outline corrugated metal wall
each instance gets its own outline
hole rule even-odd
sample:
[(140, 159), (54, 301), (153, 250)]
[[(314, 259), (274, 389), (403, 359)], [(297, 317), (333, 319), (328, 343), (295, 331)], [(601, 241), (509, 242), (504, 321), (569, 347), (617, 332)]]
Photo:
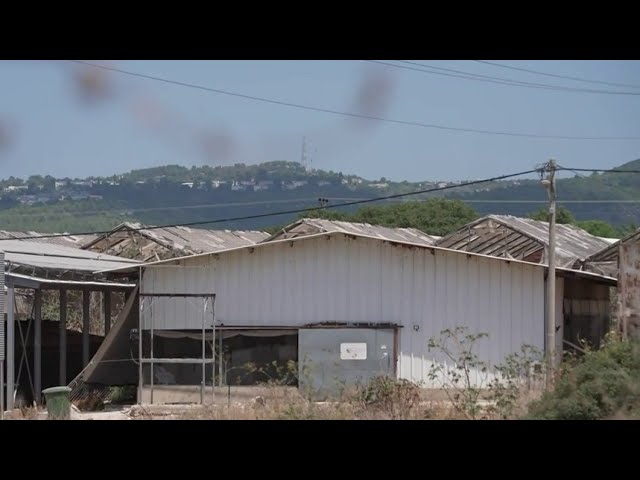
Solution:
[[(525, 343), (542, 349), (544, 340), (544, 268), (462, 254), (396, 245), (381, 241), (335, 235), (235, 251), (222, 254), (182, 260), (180, 266), (147, 267), (141, 290), (148, 293), (216, 293), (215, 320), (227, 326), (295, 326), (323, 322), (369, 322), (402, 324), (398, 360), (398, 372), (401, 377), (417, 381), (426, 380), (433, 354), (427, 350), (427, 340), (447, 327), (468, 326), (471, 331), (489, 333), (489, 339), (480, 342), (477, 350), (483, 359), (495, 364)], [(154, 328), (201, 328), (201, 317), (184, 301), (154, 299)]]

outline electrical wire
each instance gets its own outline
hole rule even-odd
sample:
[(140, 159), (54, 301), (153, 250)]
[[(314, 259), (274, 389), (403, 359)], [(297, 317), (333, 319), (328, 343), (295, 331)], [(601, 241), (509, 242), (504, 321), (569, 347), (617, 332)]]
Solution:
[(630, 170), (608, 169), (596, 169), (565, 167), (560, 167), (555, 170), (561, 171), (582, 172), (608, 173), (640, 173), (640, 170)]
[[(640, 203), (636, 201), (631, 201), (620, 200), (616, 201), (591, 201), (590, 203), (613, 203), (620, 206), (619, 207), (627, 218), (633, 219), (637, 219), (638, 215), (629, 210), (626, 204), (631, 204)], [(588, 169), (574, 169), (558, 165), (558, 167), (566, 171), (571, 171), (577, 176), (583, 179), (587, 178), (586, 176), (581, 174), (580, 171), (590, 170)], [(625, 173), (640, 173), (640, 171), (625, 171)], [(589, 203), (584, 201), (578, 202), (572, 202), (575, 203)], [(612, 170), (618, 172), (620, 170)], [(567, 201), (562, 203), (568, 203)]]
[[(149, 208), (130, 208), (124, 207), (115, 209), (109, 208), (103, 210), (81, 211), (66, 211), (43, 213), (22, 213), (14, 216), (18, 218), (27, 218), (40, 217), (48, 215), (54, 218), (74, 216), (79, 217), (107, 214), (112, 214), (118, 216), (124, 215), (129, 213), (152, 212), (162, 212), (172, 210), (204, 209), (218, 207), (238, 207), (254, 205), (265, 205), (285, 203), (301, 203), (307, 201), (314, 201), (317, 199), (303, 198), (299, 199), (279, 200), (257, 202), (238, 202), (209, 204), (209, 205), (153, 207)], [(460, 198), (452, 197), (469, 204), (547, 204), (548, 200), (490, 199)], [(640, 199), (611, 200), (603, 199), (597, 200), (586, 199), (582, 200), (559, 200), (560, 203), (573, 204), (595, 204), (599, 205), (608, 204), (640, 204)], [(22, 240), (22, 237), (0, 238), (0, 240)], [(389, 203), (401, 203), (402, 199), (390, 199)], [(351, 200), (363, 200), (356, 197)], [(331, 197), (330, 199), (337, 200)]]
[[(571, 92), (600, 94), (636, 96), (640, 94), (640, 92), (631, 92), (604, 90), (599, 90), (560, 86), (561, 85), (543, 84), (516, 80), (471, 73), (463, 71), (428, 65), (421, 63), (401, 60), (397, 61), (400, 62), (421, 67), (422, 68), (416, 68), (375, 60), (364, 60), (367, 62), (375, 63), (403, 69), (407, 69), (426, 73), (486, 82), (512, 86)], [(431, 69), (440, 70), (454, 73), (442, 73), (425, 69)]]
[(207, 87), (200, 85), (172, 80), (156, 76), (148, 75), (121, 69), (78, 60), (70, 60), (70, 62), (132, 76), (195, 89), (266, 103), (348, 117), (382, 122), (399, 125), (468, 133), (517, 137), (544, 139), (575, 140), (595, 140), (599, 141), (612, 140), (619, 141), (640, 140), (638, 136), (605, 137), (585, 136), (553, 135), (548, 135), (528, 133), (475, 129), (456, 127), (439, 124), (430, 124), (389, 118), (336, 110), (276, 100)]
[[(234, 207), (288, 203), (296, 203), (316, 200), (311, 198), (294, 198), (290, 199), (278, 199), (266, 201), (238, 202), (158, 207), (130, 208), (126, 206), (101, 210), (81, 211), (64, 211), (52, 213), (55, 216), (83, 216), (110, 213), (131, 212), (137, 213), (159, 211), (201, 209), (217, 207)], [(580, 169), (570, 168), (558, 165), (555, 171), (568, 171), (578, 174), (579, 171), (612, 173), (640, 173), (640, 170), (594, 169)], [(633, 204), (640, 203), (640, 199), (612, 200), (600, 199), (602, 200), (569, 200), (562, 203), (625, 204)], [(465, 202), (474, 204), (481, 203), (546, 203), (546, 201), (529, 200), (479, 199), (460, 199)], [(330, 200), (351, 200), (347, 203), (332, 206), (328, 208), (338, 207), (344, 205), (353, 205), (359, 202), (366, 202), (382, 200), (394, 200), (389, 197), (379, 197), (367, 199), (359, 198), (350, 199), (343, 197), (330, 197)], [(26, 213), (18, 215), (22, 218), (42, 216), (42, 213)], [(400, 195), (411, 195), (423, 193), (428, 191), (418, 191)], [(162, 227), (144, 227), (141, 229), (158, 228), (168, 228), (173, 225)], [(316, 208), (303, 209), (303, 211), (321, 209), (321, 206)], [(71, 236), (76, 234), (61, 234), (61, 236)], [(100, 234), (106, 232), (88, 233), (91, 234)], [(431, 191), (443, 190), (441, 187)], [(456, 186), (472, 185), (468, 183)], [(5, 238), (0, 240), (9, 240), (13, 238)], [(25, 239), (21, 236), (18, 240)], [(280, 215), (279, 212), (272, 215)]]
[[(415, 195), (436, 192), (497, 181), (524, 175), (541, 172), (539, 167), (535, 169), (479, 180), (449, 185), (442, 187), (427, 189), (404, 193), (347, 202), (337, 204), (275, 212), (238, 217), (201, 221), (145, 227), (130, 229), (132, 231), (150, 230), (177, 227), (181, 226), (186, 227), (252, 219), (263, 218), (282, 215), (308, 212), (363, 204), (392, 199), (401, 198)], [(106, 231), (98, 231), (30, 236), (21, 237), (19, 240), (24, 240), (65, 237), (87, 235), (96, 235), (109, 234), (111, 230)], [(17, 240), (15, 239), (0, 239), (0, 243), (4, 240)]]
[(558, 78), (566, 79), (595, 84), (600, 84), (612, 86), (635, 88), (640, 89), (639, 85), (626, 84), (593, 80), (583, 78), (564, 75), (553, 74), (525, 68), (512, 66), (489, 61), (473, 60), (474, 62), (491, 65), (497, 67), (530, 73), (540, 75)]

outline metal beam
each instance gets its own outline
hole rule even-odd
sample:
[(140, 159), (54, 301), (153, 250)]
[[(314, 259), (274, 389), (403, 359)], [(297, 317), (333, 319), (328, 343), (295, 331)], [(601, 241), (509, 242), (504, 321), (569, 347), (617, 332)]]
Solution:
[(71, 280), (51, 279), (12, 272), (5, 275), (6, 285), (10, 283), (19, 288), (58, 290), (62, 288), (66, 288), (72, 290), (82, 290), (87, 289), (104, 291), (102, 290), (110, 289), (113, 291), (131, 291), (135, 286), (135, 284), (109, 282), (91, 281)]
[(142, 297), (192, 297), (196, 298), (209, 297), (214, 297), (216, 294), (203, 294), (181, 293), (140, 293), (139, 296)]
[(6, 353), (7, 377), (6, 381), (7, 401), (7, 409), (12, 411), (14, 407), (15, 359), (15, 316), (14, 312), (15, 296), (15, 290), (13, 285), (8, 285), (7, 292), (7, 300), (6, 304), (7, 314), (7, 335), (6, 340), (7, 344)]
[(40, 285), (40, 289), (45, 290), (58, 290), (61, 288), (60, 285), (66, 286), (68, 289), (80, 291), (101, 291), (103, 292), (108, 290), (113, 291), (130, 292), (133, 287), (104, 287), (93, 285), (88, 285), (84, 286), (67, 284), (62, 283), (57, 285), (55, 284), (44, 284), (44, 283)]
[(82, 341), (82, 368), (86, 367), (89, 362), (89, 347), (90, 345), (89, 340), (90, 318), (90, 291), (85, 290), (82, 295), (83, 299), (83, 318)]
[(211, 364), (215, 363), (215, 359), (211, 358), (205, 358), (204, 360), (201, 358), (144, 358), (141, 360), (143, 364), (156, 364), (160, 363), (175, 364), (193, 364), (197, 365), (202, 364)]
[(103, 295), (104, 297), (103, 301), (104, 309), (104, 329), (105, 337), (109, 333), (111, 325), (111, 290), (106, 290)]
[[(143, 356), (142, 331), (142, 315), (144, 304), (144, 298), (140, 298), (138, 294), (139, 305), (138, 314), (138, 355), (139, 375), (138, 394), (137, 396), (138, 404), (142, 404), (143, 378), (143, 364), (142, 360)], [(140, 289), (142, 286), (142, 266), (139, 269), (139, 276), (140, 280), (139, 287)], [(127, 294), (125, 294), (127, 301), (128, 302)]]
[(61, 386), (67, 385), (66, 376), (67, 344), (66, 330), (67, 318), (67, 292), (65, 289), (61, 289), (59, 293), (59, 382)]
[(42, 379), (42, 320), (41, 316), (42, 294), (42, 290), (35, 290), (34, 301), (34, 320), (35, 324), (34, 337), (34, 395), (37, 406), (41, 403)]
[(4, 416), (4, 408), (5, 410), (4, 402), (5, 404), (4, 397), (4, 361), (1, 356), (0, 359), (0, 420), (3, 420)]

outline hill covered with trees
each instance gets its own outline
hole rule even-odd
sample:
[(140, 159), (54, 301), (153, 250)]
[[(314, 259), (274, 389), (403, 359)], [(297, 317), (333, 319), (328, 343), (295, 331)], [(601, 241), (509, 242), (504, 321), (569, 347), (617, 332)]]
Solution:
[[(177, 165), (140, 169), (108, 177), (64, 178), (36, 175), (23, 179), (11, 177), (0, 181), (0, 229), (79, 232), (109, 229), (124, 221), (137, 221), (149, 224), (168, 224), (226, 220), (210, 224), (209, 228), (230, 228), (263, 229), (290, 222), (300, 215), (296, 210), (318, 207), (320, 198), (327, 199), (329, 206), (351, 201), (455, 186), (443, 190), (359, 206), (343, 207), (327, 210), (323, 215), (360, 221), (398, 226), (415, 226), (438, 236), (473, 214), (482, 215), (491, 213), (527, 216), (545, 206), (547, 193), (538, 180), (515, 179), (468, 186), (457, 186), (462, 183), (432, 180), (392, 182), (385, 178), (370, 180), (352, 174), (308, 169), (296, 162), (275, 161), (254, 165), (211, 166), (189, 167)], [(640, 223), (640, 174), (603, 173), (599, 174), (581, 174), (558, 180), (558, 200), (573, 216), (572, 222), (605, 236), (618, 236), (632, 224)], [(640, 159), (618, 167), (627, 170), (640, 170)], [(431, 198), (458, 200), (463, 202), (417, 202)], [(260, 217), (282, 211), (290, 212), (281, 215)]]

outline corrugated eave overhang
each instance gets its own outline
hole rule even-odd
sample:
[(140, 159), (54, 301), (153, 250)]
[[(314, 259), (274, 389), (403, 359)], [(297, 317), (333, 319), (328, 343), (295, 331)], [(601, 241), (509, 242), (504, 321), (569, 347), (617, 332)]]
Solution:
[(104, 289), (121, 290), (129, 290), (134, 288), (136, 284), (95, 281), (78, 281), (72, 280), (50, 279), (15, 273), (5, 273), (6, 284), (24, 288), (34, 288), (38, 289), (45, 288), (57, 289), (55, 288), (82, 289), (95, 289), (100, 290)]
[(0, 251), (5, 252), (5, 264), (24, 267), (37, 268), (53, 271), (65, 271), (94, 272), (98, 270), (114, 269), (129, 265), (136, 265), (140, 262), (127, 259), (65, 246), (55, 245), (17, 240), (1, 240), (0, 245)]

